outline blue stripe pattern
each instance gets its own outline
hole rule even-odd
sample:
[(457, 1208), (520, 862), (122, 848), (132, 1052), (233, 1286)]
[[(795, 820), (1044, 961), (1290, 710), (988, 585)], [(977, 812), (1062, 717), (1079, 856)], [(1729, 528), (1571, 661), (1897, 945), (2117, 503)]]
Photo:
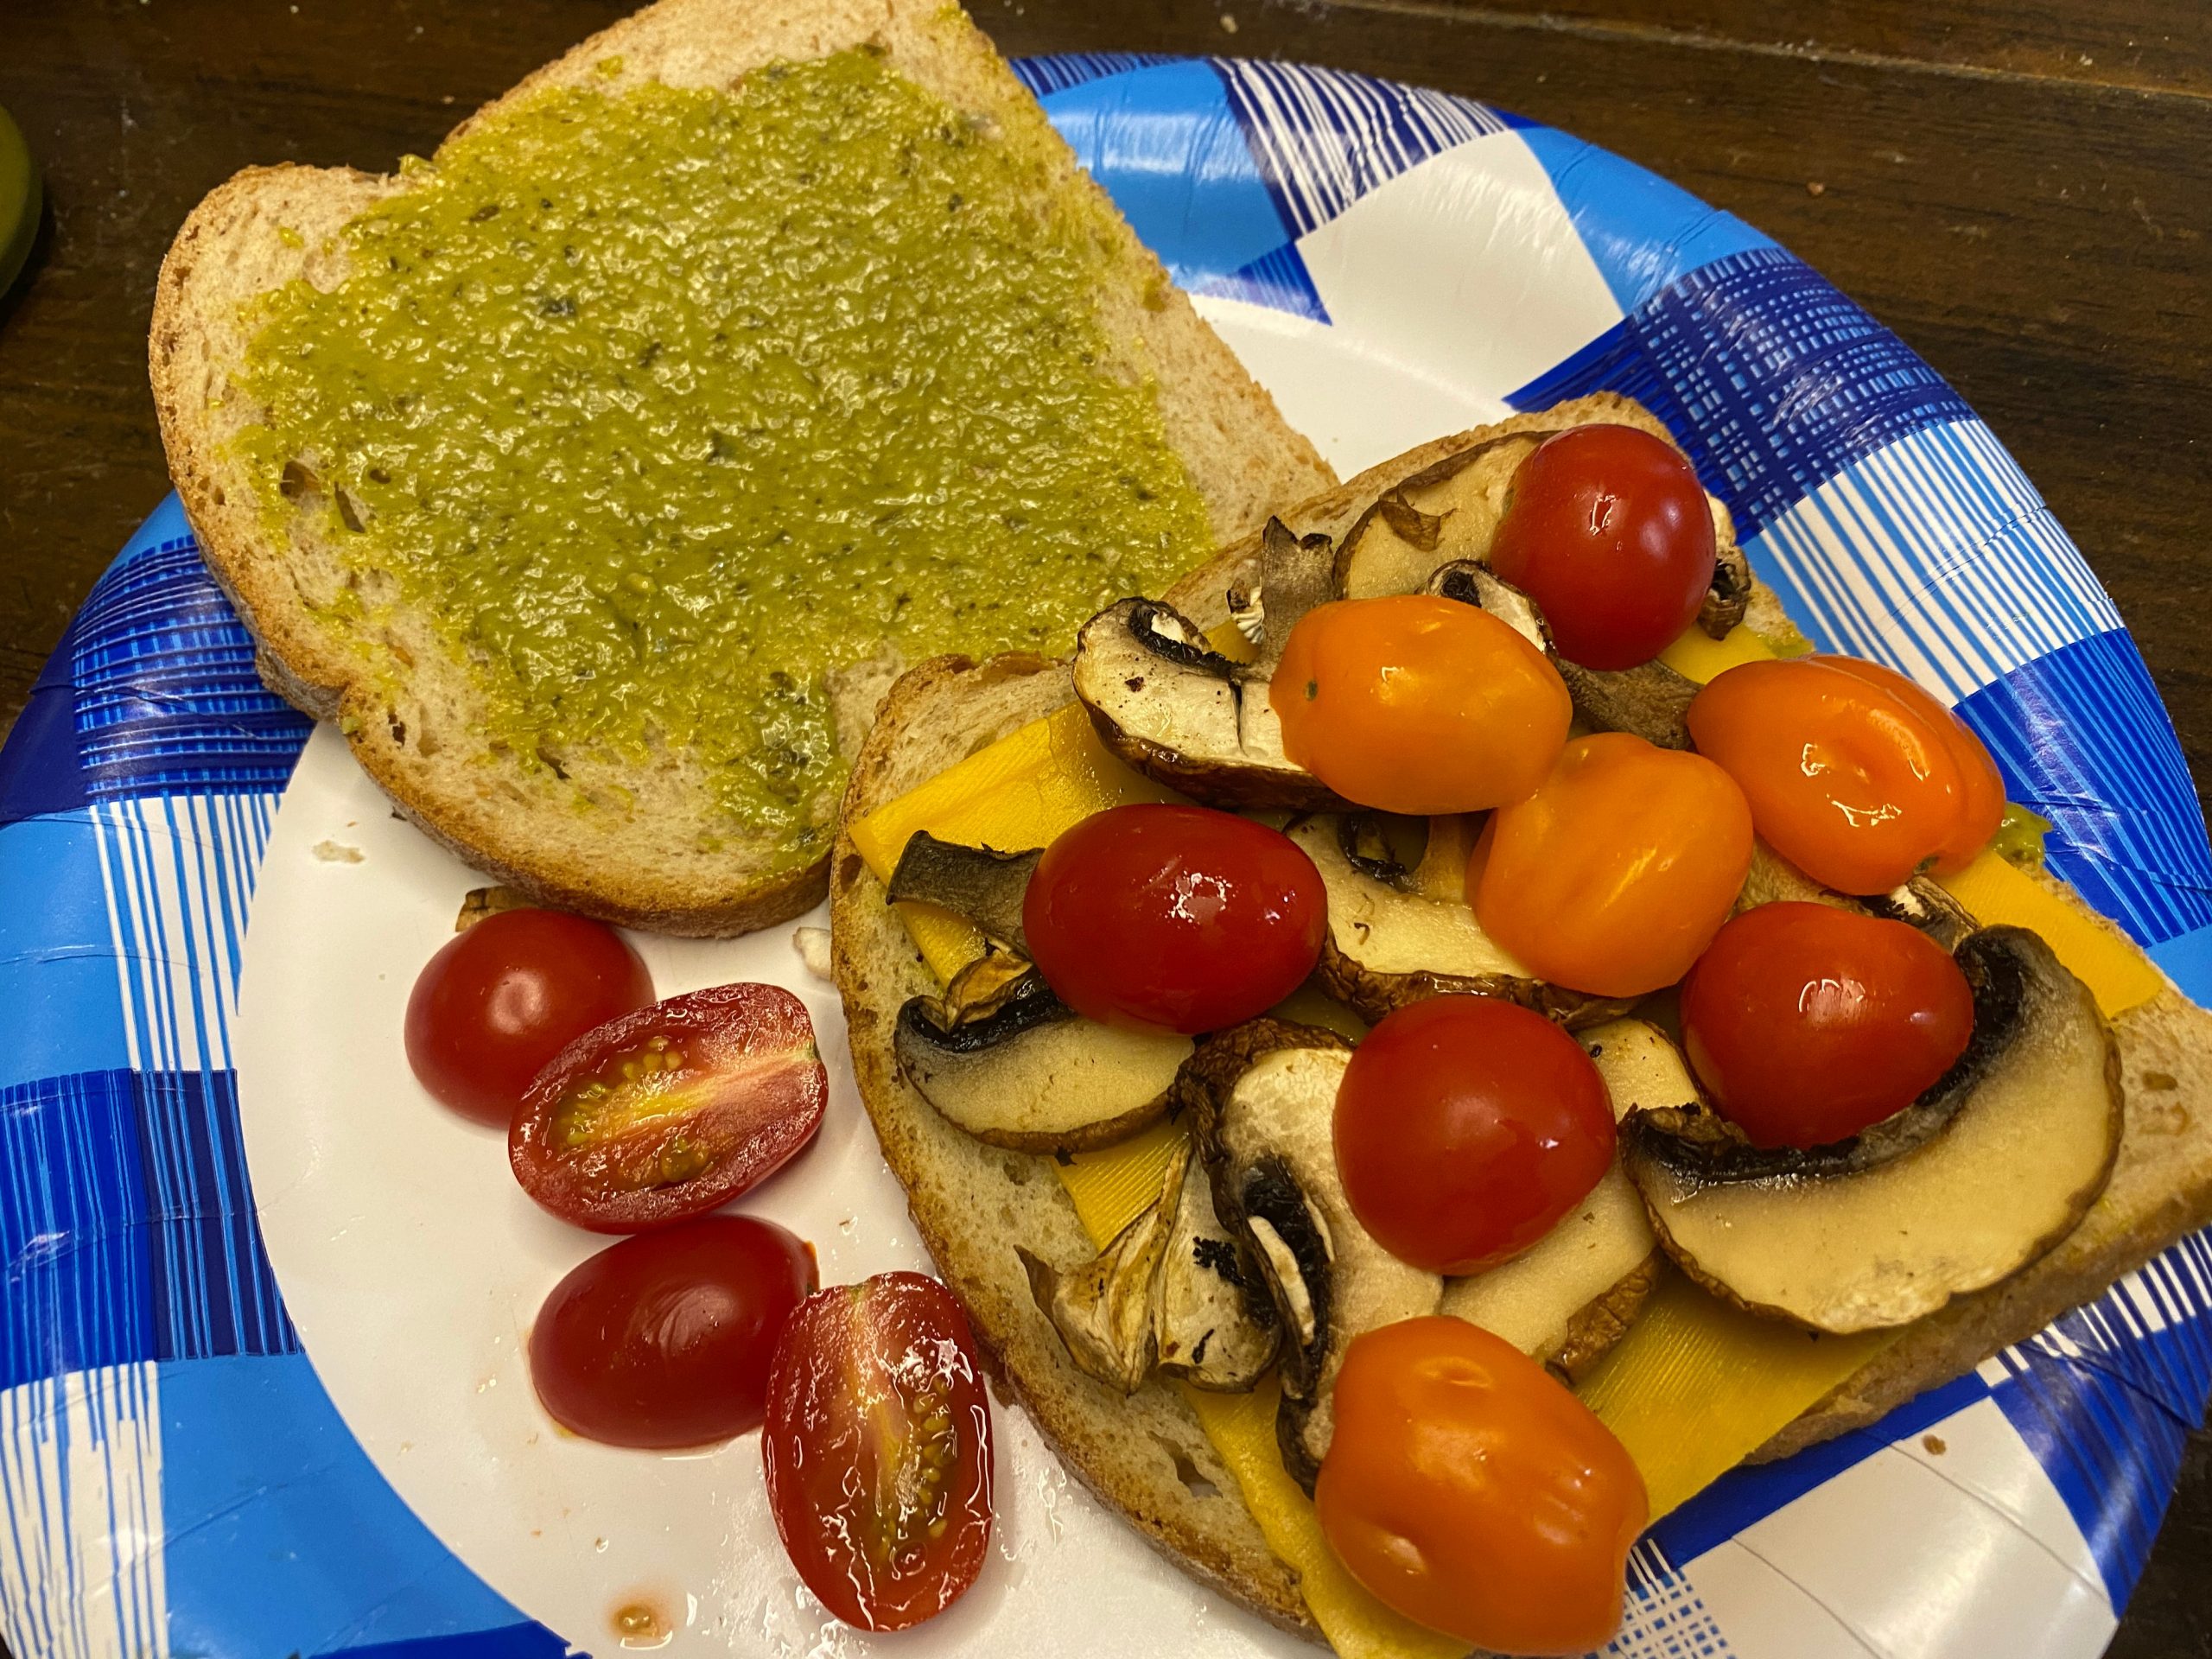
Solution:
[(1213, 60), (1264, 176), (1293, 234), (1302, 236), (1336, 218), (1362, 195), (1445, 149), (1508, 129), (1507, 119), (1483, 105), (1453, 96), (1310, 66), (1224, 59)]
[(144, 1360), (297, 1352), (298, 1340), (283, 1310), (255, 1217), (240, 1140), (234, 1078), (229, 1071), (169, 1073), (117, 1070), (47, 1079), (0, 1090), (0, 1259), (4, 1261), (5, 1297), (0, 1300), (0, 1388), (91, 1368)]
[[(2049, 866), (2098, 910), (2122, 923), (2135, 938), (2149, 946), (2212, 925), (2212, 860), (2198, 799), (2170, 721), (2132, 639), (2116, 631), (2075, 643), (2023, 666), (1965, 700), (1957, 711), (1991, 747), (2014, 798), (2053, 822), (2056, 830), (2045, 843)], [(2185, 982), (2183, 988), (2202, 1001), (2212, 984)]]
[(87, 599), (71, 641), (75, 726), (87, 788), (93, 798), (124, 798), (180, 791), (280, 790), (290, 774), (311, 723), (262, 686), (255, 669), (253, 642), (211, 579), (188, 531), (162, 538), (111, 568)]
[(2044, 1334), (2001, 1357), (2007, 1379), (1994, 1390), (1998, 1402), (2053, 1481), (2088, 1541), (2115, 1610), (2125, 1605), (2146, 1560), (2191, 1433), (2198, 1427), (2212, 1381), (2212, 1239), (2200, 1234), (2184, 1241), (2089, 1305), (2061, 1318)]
[(1885, 662), (1955, 703), (2016, 667), (2121, 625), (2116, 610), (2048, 507), (1986, 426), (1975, 420), (1924, 427), (1852, 462), (1770, 521), (1745, 547), (1755, 567), (1809, 637), (1826, 647)]
[(1751, 249), (1713, 262), (1667, 288), (1588, 346), (1507, 397), (1516, 409), (1536, 409), (1604, 389), (1643, 401), (1678, 436), (1709, 488), (1731, 507), (1740, 538), (1747, 538), (1841, 468), (1912, 431), (1974, 418), (1962, 399), (1898, 340), (1793, 255), (1771, 246)]
[(1287, 245), (1258, 257), (1233, 273), (1200, 283), (1195, 290), (1199, 294), (1225, 297), (1280, 310), (1325, 324), (1331, 321), (1302, 257), (1294, 245)]
[(1101, 52), (1012, 60), (1008, 65), (1016, 77), (1031, 93), (1040, 100), (1087, 82), (1125, 74), (1135, 70), (1185, 60), (1165, 54), (1122, 52)]

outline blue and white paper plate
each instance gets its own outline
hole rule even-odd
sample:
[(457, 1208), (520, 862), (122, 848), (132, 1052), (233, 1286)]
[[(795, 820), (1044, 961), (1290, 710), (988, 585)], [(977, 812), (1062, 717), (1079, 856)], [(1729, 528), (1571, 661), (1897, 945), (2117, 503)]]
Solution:
[[(671, 1647), (702, 1653), (849, 1654), (875, 1644), (829, 1620), (788, 1571), (766, 1516), (752, 1441), (687, 1458), (620, 1452), (557, 1434), (536, 1412), (518, 1342), (545, 1291), (593, 1243), (542, 1216), (512, 1187), (494, 1137), (432, 1107), (408, 1076), (398, 1038), (405, 992), (476, 878), (396, 820), (343, 750), (261, 689), (248, 639), (207, 577), (175, 499), (158, 508), (94, 589), (0, 757), (0, 1632), (20, 1659), (431, 1659), (617, 1650), (616, 1609), (651, 1606)], [(1459, 99), (1325, 70), (1229, 60), (1084, 55), (1019, 66), (1061, 130), (1285, 410), (1346, 473), (1443, 432), (1598, 388), (1631, 393), (1667, 420), (1735, 519), (1754, 566), (1815, 642), (1894, 664), (1954, 703), (1998, 755), (2012, 796), (2053, 821), (2049, 862), (2201, 1001), (2212, 995), (2212, 853), (2174, 734), (2112, 603), (1999, 442), (1937, 374), (1804, 264), (1744, 223), (1568, 135)], [(2212, 1377), (2212, 1247), (2193, 1238), (2023, 1345), (1857, 1434), (1723, 1482), (1658, 1525), (1637, 1550), (1622, 1653), (1640, 1656), (2093, 1656), (2137, 1579)], [(1068, 1481), (1018, 1411), (1001, 1414), (1000, 1554), (975, 1593), (901, 1651), (1235, 1656), (1311, 1651), (1196, 1587)], [(757, 1198), (818, 1244), (825, 1281), (922, 1260), (840, 1058), (822, 1142)], [(727, 944), (641, 941), (664, 993), (738, 976), (798, 988), (841, 1058), (839, 1013), (780, 932)]]

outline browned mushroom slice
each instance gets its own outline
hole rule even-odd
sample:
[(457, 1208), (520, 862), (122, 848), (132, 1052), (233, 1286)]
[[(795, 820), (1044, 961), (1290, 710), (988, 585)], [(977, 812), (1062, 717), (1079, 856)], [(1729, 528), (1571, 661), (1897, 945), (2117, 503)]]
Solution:
[(918, 831), (908, 839), (887, 885), (887, 901), (919, 901), (937, 906), (977, 925), (986, 935), (1027, 955), (1022, 923), (1023, 902), (1029, 880), (1042, 855), (1042, 849), (1006, 853), (941, 840), (926, 831)]
[(1918, 874), (1890, 893), (1858, 899), (1824, 887), (1777, 854), (1764, 840), (1755, 838), (1753, 857), (1733, 911), (1738, 914), (1764, 904), (1777, 902), (1814, 902), (1902, 921), (1923, 931), (1946, 949), (1954, 950), (1976, 927), (1975, 918), (1956, 898), (1931, 877)]
[[(1434, 896), (1447, 890), (1437, 874), (1428, 879), (1383, 863), (1383, 851), (1371, 845), (1373, 815), (1319, 815), (1294, 823), (1287, 832), (1315, 863), (1327, 893), (1327, 930), (1316, 976), (1320, 987), (1372, 1024), (1398, 1007), (1439, 995), (1461, 994), (1497, 996), (1522, 1004), (1573, 1027), (1614, 1017), (1625, 1005), (1546, 982), (1487, 935), (1464, 898)], [(1465, 869), (1467, 847), (1457, 844), (1457, 856), (1425, 856), (1422, 870), (1455, 875)]]
[[(1657, 1280), (1661, 1255), (1637, 1191), (1617, 1160), (1586, 1198), (1536, 1244), (1510, 1261), (1483, 1273), (1447, 1281), (1440, 1311), (1484, 1326), (1575, 1381), (1623, 1336)], [(1674, 1046), (1649, 1021), (1617, 1020), (1586, 1031), (1581, 1037), (1606, 1084), (1616, 1119), (1639, 1107), (1677, 1106), (1696, 1100), (1695, 1089)]]
[(1717, 543), (1715, 573), (1695, 619), (1700, 630), (1715, 640), (1723, 639), (1745, 620), (1755, 585), (1747, 559), (1734, 540), (1732, 519), (1717, 500), (1713, 505)]
[(1165, 1031), (1123, 1029), (1078, 1016), (1057, 997), (1033, 968), (1018, 957), (995, 952), (964, 969), (941, 998), (915, 997), (902, 1006), (893, 1033), (893, 1053), (906, 1080), (946, 1119), (982, 1141), (1017, 1150), (1061, 1153), (1096, 1148), (1125, 1138), (1162, 1116), (1177, 1071), (1193, 1049), (1191, 1039)]
[(1152, 1369), (1155, 1355), (1154, 1306), (1157, 1280), (1166, 1254), (1173, 1217), (1174, 1195), (1184, 1184), (1191, 1154), (1187, 1143), (1175, 1150), (1163, 1178), (1162, 1194), (1134, 1219), (1091, 1261), (1071, 1270), (1059, 1270), (1021, 1246), (1016, 1246), (1036, 1304), (1058, 1334), (1077, 1369), (1125, 1395), (1135, 1393)]
[(1337, 1171), (1332, 1134), (1335, 1099), (1351, 1049), (1332, 1033), (1263, 1020), (1208, 1039), (1185, 1068), (1178, 1095), (1192, 1103), (1219, 1218), (1246, 1243), (1273, 1298), (1285, 1338), (1280, 1363), (1284, 1390), (1277, 1433), (1289, 1472), (1310, 1492), (1333, 1427), (1329, 1396), (1346, 1344), (1364, 1331), (1438, 1310), (1442, 1279), (1397, 1260), (1369, 1235), (1352, 1213)]
[(1545, 652), (1567, 685), (1579, 716), (1592, 728), (1630, 733), (1663, 748), (1691, 748), (1686, 714), (1701, 687), (1658, 659), (1628, 670), (1602, 671), (1586, 668), (1559, 655), (1538, 606), (1525, 594), (1478, 564), (1462, 563), (1440, 567), (1430, 578), (1430, 590), (1489, 611)]
[(1201, 1389), (1220, 1392), (1248, 1392), (1273, 1365), (1281, 1344), (1276, 1311), (1248, 1249), (1230, 1236), (1217, 1218), (1205, 1173), (1194, 1169), (1180, 1181), (1174, 1200), (1174, 1215), (1155, 1289), (1154, 1319), (1159, 1370)]
[(1747, 1310), (1835, 1333), (1895, 1326), (1932, 1313), (1954, 1297), (1997, 1283), (2040, 1256), (2070, 1232), (2103, 1188), (2118, 1149), (2123, 1110), (2115, 1044), (2090, 994), (2032, 932), (1995, 926), (1971, 935), (1956, 953), (1975, 995), (1975, 1034), (1954, 1070), (1911, 1107), (1849, 1141), (1803, 1152), (1754, 1148), (1731, 1126), (1702, 1106), (1634, 1112), (1623, 1124), (1624, 1160), (1667, 1253), (1698, 1282)]
[(1517, 467), (1549, 432), (1515, 432), (1484, 440), (1433, 463), (1376, 499), (1346, 531), (1335, 559), (1335, 588), (1343, 598), (1365, 598), (1419, 592), (1440, 564), (1486, 558)]
[(1219, 806), (1303, 810), (1343, 804), (1338, 797), (1282, 753), (1281, 728), (1268, 702), (1268, 683), (1206, 646), (1194, 623), (1166, 606), (1147, 600), (1125, 600), (1095, 616), (1080, 630), (1072, 683), (1105, 747), (1138, 771), (1199, 801)]

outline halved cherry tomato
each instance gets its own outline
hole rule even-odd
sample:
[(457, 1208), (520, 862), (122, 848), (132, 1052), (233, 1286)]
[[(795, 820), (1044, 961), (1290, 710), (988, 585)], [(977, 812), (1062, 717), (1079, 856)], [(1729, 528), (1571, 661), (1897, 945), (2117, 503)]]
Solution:
[(1090, 817), (1066, 830), (1047, 848), (1024, 894), (1023, 927), (1033, 959), (1054, 992), (1077, 1013), (1108, 1022), (1166, 1027), (1187, 1034), (1224, 1028), (1265, 1012), (1302, 983), (1318, 960), (1325, 928), (1325, 889), (1311, 859), (1281, 831), (1226, 812), (1177, 804), (1132, 804)]
[(1326, 603), (1305, 614), (1294, 626), (1269, 686), (1270, 704), (1281, 723), (1285, 754), (1345, 799), (1383, 810), (1418, 817), (1484, 810), (1526, 794), (1541, 779), (1568, 733), (1573, 702), (1560, 676), (1541, 651), (1501, 620), (1476, 607), (1433, 595), (1411, 594)]
[(817, 1283), (812, 1249), (780, 1226), (747, 1216), (715, 1216), (610, 1245), (569, 1271), (548, 1297), (530, 1336), (531, 1377), (541, 1402), (556, 1421), (578, 1434), (610, 1445), (663, 1448), (706, 1445), (750, 1431), (764, 1421), (770, 1363), (785, 1324)]
[(1547, 982), (1608, 997), (1634, 996), (1675, 982), (1701, 952), (1730, 912), (1753, 854), (1751, 815), (1741, 791), (1719, 767), (1698, 755), (1662, 749), (1626, 734), (1605, 733), (1571, 741), (1537, 792), (1491, 815), (1470, 861), (1467, 886), (1478, 918), (1492, 938)]
[(613, 930), (602, 924), (556, 911), (520, 908), (488, 916), (452, 938), (435, 953), (419, 976), (410, 997), (404, 1031), (409, 1059), (418, 1079), (443, 1104), (478, 1121), (505, 1127), (533, 1077), (562, 1048), (601, 1024), (653, 1001), (651, 976), (635, 951)]
[(1417, 1622), (1492, 1652), (1518, 1655), (1582, 1655), (1611, 1639), (1623, 1615), (1626, 1554), (1648, 1519), (1648, 1498), (1641, 1476), (1619, 1440), (1569, 1390), (1503, 1339), (1461, 1319), (1440, 1316), (1406, 1320), (1362, 1334), (1349, 1344), (1334, 1389), (1334, 1435), (1319, 1471), (1314, 1502), (1325, 1536), (1353, 1576), (1384, 1603)]
[(669, 1224), (716, 1208), (772, 1174), (812, 1139), (823, 1113), (828, 1085), (807, 1011), (797, 997), (776, 986), (741, 983), (687, 993), (610, 1021), (565, 1048), (534, 1080), (509, 1131), (510, 1165), (525, 1192), (556, 1216), (597, 1231), (632, 1232)]
[(1625, 669), (1653, 659), (1693, 621), (1714, 575), (1718, 544), (1708, 502), (1688, 461), (1668, 443), (1636, 429), (1614, 423), (1576, 427), (1546, 440), (1517, 467), (1488, 559), (1497, 575), (1529, 594), (1543, 611), (1559, 652), (1571, 661), (1595, 669)]
[(1934, 861), (1945, 869), (1962, 868), (1995, 833), (2004, 809), (2002, 784), (1980, 741), (1918, 687), (1874, 664), (1834, 656), (1739, 664), (1707, 683), (1690, 706), (1687, 720), (1699, 750), (1730, 772), (1748, 797), (1759, 834), (1814, 880), (1850, 895), (1887, 893)]
[(1403, 1261), (1446, 1275), (1477, 1273), (1532, 1246), (1592, 1190), (1613, 1161), (1615, 1124), (1605, 1084), (1582, 1046), (1557, 1026), (1525, 1008), (1494, 998), (1447, 995), (1389, 1013), (1357, 1046), (1339, 1088), (1333, 1116), (1334, 1152), (1353, 1212), (1380, 1243)]
[(771, 1369), (764, 1455), (768, 1495), (780, 1538), (802, 1580), (836, 1617), (866, 1630), (902, 1630), (938, 1614), (974, 1584), (986, 1557), (993, 1522), (991, 1419), (983, 1377), (965, 1311), (940, 1282), (901, 1271), (823, 1291), (803, 1303), (787, 1326)]
[(1687, 1058), (1718, 1108), (1760, 1147), (1810, 1147), (1843, 1140), (1910, 1104), (1948, 1071), (1967, 1047), (1974, 1026), (1973, 993), (1955, 959), (1931, 939), (1905, 924), (1816, 903), (1777, 902), (1750, 910), (1725, 925), (1682, 983), (1681, 1013)]

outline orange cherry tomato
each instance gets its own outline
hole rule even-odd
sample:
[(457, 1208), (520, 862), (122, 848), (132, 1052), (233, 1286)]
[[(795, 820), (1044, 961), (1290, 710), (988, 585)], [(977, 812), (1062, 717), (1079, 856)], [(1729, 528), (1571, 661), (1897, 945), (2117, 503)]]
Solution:
[(1470, 861), (1466, 884), (1478, 919), (1491, 938), (1549, 982), (1607, 997), (1635, 996), (1674, 983), (1688, 969), (1729, 915), (1753, 854), (1752, 815), (1741, 790), (1717, 765), (1696, 754), (1663, 749), (1627, 734), (1603, 733), (1570, 741), (1536, 792), (1492, 814)]
[(1959, 770), (1961, 790), (1961, 814), (1952, 833), (1936, 850), (1935, 873), (1946, 875), (1964, 868), (1985, 849), (2001, 824), (2006, 801), (2004, 782), (1985, 744), (1962, 721), (1917, 683), (1885, 664), (1847, 657), (1822, 655), (1817, 660), (1886, 690), (1925, 721), (1942, 742)]
[(1286, 755), (1348, 801), (1412, 817), (1481, 810), (1527, 795), (1541, 780), (1567, 736), (1573, 707), (1563, 681), (1541, 652), (1500, 620), (1471, 605), (1435, 596), (1411, 594), (1325, 603), (1294, 626), (1270, 685), (1270, 703), (1281, 723)]
[(1417, 1622), (1493, 1652), (1514, 1655), (1580, 1655), (1605, 1644), (1623, 1616), (1626, 1554), (1648, 1520), (1648, 1496), (1641, 1476), (1619, 1440), (1569, 1390), (1503, 1338), (1459, 1319), (1440, 1316), (1407, 1320), (1362, 1334), (1349, 1345), (1334, 1390), (1334, 1436), (1319, 1475), (1314, 1503), (1325, 1535), (1353, 1577), (1387, 1605)]
[(2003, 812), (2003, 785), (1980, 741), (1917, 686), (1878, 665), (1839, 657), (1815, 657), (1739, 664), (1716, 677), (1698, 694), (1688, 712), (1688, 727), (1699, 750), (1725, 768), (1744, 789), (1760, 835), (1813, 879), (1845, 893), (1866, 894), (1891, 891), (1933, 861), (1945, 870), (1963, 867), (1993, 836)]

